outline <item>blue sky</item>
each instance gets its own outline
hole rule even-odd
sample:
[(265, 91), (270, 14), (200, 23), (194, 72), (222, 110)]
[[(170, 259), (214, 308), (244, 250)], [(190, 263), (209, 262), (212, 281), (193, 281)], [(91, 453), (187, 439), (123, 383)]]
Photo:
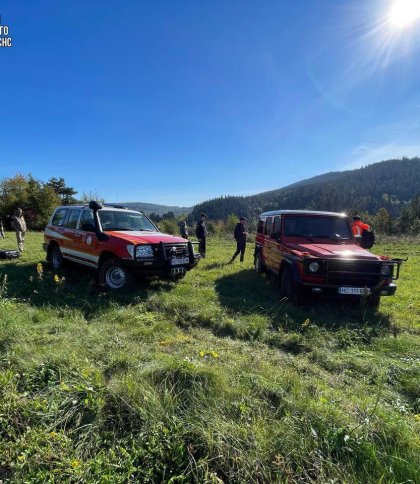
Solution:
[(0, 49), (1, 82), (0, 87), (0, 179), (20, 172), (45, 181), (52, 177), (62, 177), (80, 192), (95, 192), (110, 201), (139, 201), (186, 206), (221, 195), (246, 195), (276, 188), (325, 172), (348, 169), (391, 158), (420, 155), (420, 21), (412, 16), (410, 25), (396, 25), (389, 16), (394, 1), (301, 0), (283, 1), (233, 0), (105, 1), (0, 1), (1, 24), (8, 25), (13, 47)]

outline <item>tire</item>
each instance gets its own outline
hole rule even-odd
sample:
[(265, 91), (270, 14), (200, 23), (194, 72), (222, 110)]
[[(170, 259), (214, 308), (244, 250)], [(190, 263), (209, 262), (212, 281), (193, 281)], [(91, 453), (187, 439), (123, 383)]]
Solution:
[(380, 304), (380, 296), (378, 295), (372, 295), (367, 298), (368, 305), (372, 308), (378, 308)]
[(259, 253), (255, 254), (254, 263), (255, 270), (257, 273), (261, 273), (265, 271), (265, 267), (261, 259), (261, 254)]
[(288, 302), (299, 303), (300, 300), (292, 274), (291, 270), (289, 268), (285, 268), (281, 274), (280, 289), (280, 293), (281, 297), (286, 299)]
[(50, 253), (50, 261), (53, 268), (56, 271), (61, 269), (63, 265), (64, 260), (60, 249), (57, 245), (55, 245), (51, 248)]
[(102, 287), (106, 289), (113, 290), (120, 290), (127, 287), (131, 284), (132, 280), (131, 274), (126, 268), (122, 267), (116, 259), (108, 259), (100, 266), (99, 273), (99, 282)]

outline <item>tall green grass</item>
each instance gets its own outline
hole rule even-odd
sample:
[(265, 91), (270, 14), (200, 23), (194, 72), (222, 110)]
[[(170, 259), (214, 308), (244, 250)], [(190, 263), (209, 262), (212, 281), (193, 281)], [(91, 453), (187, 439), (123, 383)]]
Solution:
[[(70, 266), (57, 275), (43, 262), (42, 235), (30, 233), (22, 259), (0, 262), (0, 481), (9, 482), (256, 482), (420, 482), (420, 378), (420, 347), (418, 245), (392, 243), (375, 247), (377, 252), (410, 257), (403, 266), (396, 296), (384, 299), (377, 313), (363, 305), (336, 302), (310, 301), (298, 308), (280, 301), (276, 281), (252, 272), (252, 246), (248, 245), (245, 263), (226, 264), (234, 250), (232, 241), (210, 240), (207, 258), (177, 284), (156, 280), (137, 284), (132, 290), (118, 294), (98, 292), (94, 273)], [(0, 244), (14, 246), (11, 236)]]

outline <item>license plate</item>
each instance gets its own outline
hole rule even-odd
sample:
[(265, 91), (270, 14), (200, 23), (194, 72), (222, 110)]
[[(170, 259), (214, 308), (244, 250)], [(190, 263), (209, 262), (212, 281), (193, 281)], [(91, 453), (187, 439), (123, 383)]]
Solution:
[(370, 294), (370, 290), (369, 288), (349, 287), (339, 287), (338, 289), (338, 293), (344, 295), (368, 295)]
[(183, 258), (175, 258), (171, 259), (171, 265), (182, 265), (189, 264), (189, 258), (187, 257)]
[(183, 267), (174, 267), (176, 268), (171, 268), (171, 274), (172, 276), (184, 274), (185, 272), (185, 268)]

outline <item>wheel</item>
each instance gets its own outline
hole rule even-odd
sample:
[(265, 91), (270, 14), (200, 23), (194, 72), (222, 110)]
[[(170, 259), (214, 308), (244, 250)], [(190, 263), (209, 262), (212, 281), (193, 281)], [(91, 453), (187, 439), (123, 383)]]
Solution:
[(255, 256), (254, 262), (255, 270), (257, 273), (261, 273), (264, 272), (265, 268), (264, 264), (262, 262), (260, 253), (257, 253)]
[(369, 306), (373, 308), (378, 308), (380, 304), (380, 296), (378, 295), (372, 295), (368, 297), (367, 301)]
[(280, 287), (280, 291), (281, 297), (287, 299), (285, 300), (298, 304), (300, 301), (300, 296), (296, 288), (295, 282), (294, 282), (291, 270), (289, 268), (285, 268), (281, 275)]
[(113, 259), (108, 259), (100, 266), (99, 273), (99, 279), (100, 285), (107, 289), (114, 290), (118, 290), (128, 286), (131, 282), (131, 273), (125, 268), (121, 266), (117, 260)]
[(50, 259), (52, 267), (56, 270), (58, 270), (62, 268), (63, 264), (63, 257), (60, 248), (56, 245), (55, 245), (51, 248), (50, 253)]

